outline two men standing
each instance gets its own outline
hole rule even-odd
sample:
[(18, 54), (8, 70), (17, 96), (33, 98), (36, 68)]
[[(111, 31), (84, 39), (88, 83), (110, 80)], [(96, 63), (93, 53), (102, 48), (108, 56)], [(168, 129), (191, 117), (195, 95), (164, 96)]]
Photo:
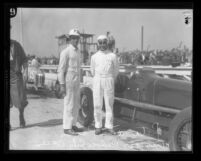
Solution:
[[(94, 134), (98, 135), (102, 133), (102, 114), (103, 98), (105, 99), (106, 115), (106, 122), (105, 127), (110, 134), (115, 135), (117, 134), (113, 129), (113, 114), (114, 92), (114, 86), (115, 80), (118, 74), (119, 66), (117, 58), (115, 54), (108, 50), (108, 38), (104, 35), (98, 36), (98, 43), (99, 51), (94, 54), (91, 59), (91, 72), (93, 76), (93, 91), (94, 109), (95, 127), (96, 129)], [(78, 135), (79, 130), (76, 126), (77, 119), (80, 106), (80, 70), (81, 58), (80, 60), (81, 55), (78, 49), (78, 45), (80, 36), (79, 30), (73, 29), (69, 32), (70, 41), (70, 45), (60, 53), (60, 60), (58, 70), (58, 75), (61, 88), (61, 92), (65, 93), (66, 95), (64, 98), (63, 126), (64, 134), (74, 135)]]

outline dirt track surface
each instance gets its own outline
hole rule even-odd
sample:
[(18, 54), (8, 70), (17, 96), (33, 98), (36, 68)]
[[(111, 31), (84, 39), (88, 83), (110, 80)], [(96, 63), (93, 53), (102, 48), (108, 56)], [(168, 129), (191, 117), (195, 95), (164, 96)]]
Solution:
[(77, 126), (81, 128), (84, 131), (79, 133), (79, 136), (70, 136), (63, 133), (62, 121), (63, 105), (63, 99), (58, 99), (54, 97), (51, 93), (45, 92), (45, 93), (29, 91), (28, 96), (29, 105), (26, 107), (25, 112), (26, 128), (19, 128), (18, 111), (15, 107), (11, 108), (10, 115), (10, 119), (12, 128), (9, 134), (9, 144), (10, 150), (110, 150), (133, 151), (169, 151), (168, 145), (162, 140), (157, 139), (149, 136), (143, 135), (139, 132), (130, 128), (128, 124), (120, 120), (114, 119), (115, 128), (118, 132), (118, 136), (112, 136), (108, 134), (104, 133), (98, 136), (94, 135), (94, 127), (84, 128), (78, 122)]

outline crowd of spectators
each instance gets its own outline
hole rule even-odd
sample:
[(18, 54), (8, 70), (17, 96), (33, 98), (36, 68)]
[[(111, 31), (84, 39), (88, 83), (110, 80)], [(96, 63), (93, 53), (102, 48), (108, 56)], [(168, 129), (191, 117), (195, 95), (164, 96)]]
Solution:
[(119, 62), (122, 64), (144, 65), (171, 65), (176, 63), (180, 65), (181, 64), (189, 63), (192, 64), (192, 50), (191, 52), (188, 48), (184, 47), (185, 48), (174, 48), (170, 50), (157, 50), (143, 51), (137, 50), (122, 52), (116, 54), (118, 54)]
[[(192, 50), (190, 50), (184, 46), (184, 48), (174, 48), (170, 50), (149, 50), (145, 51), (137, 50), (128, 51), (118, 52), (118, 49), (115, 53), (117, 54), (120, 64), (124, 64), (143, 65), (171, 65), (175, 63), (180, 64), (178, 65), (187, 63), (192, 64)], [(59, 58), (56, 58), (58, 57), (51, 55), (53, 56), (47, 57), (41, 57), (37, 56), (37, 58), (38, 62), (42, 65), (57, 65), (59, 62)], [(28, 55), (28, 59), (30, 63), (31, 62), (35, 55)], [(89, 65), (90, 61), (89, 60), (87, 64), (84, 65)]]
[[(59, 63), (59, 59), (55, 56), (46, 57), (45, 55), (45, 57), (41, 57), (37, 56), (36, 58), (41, 65), (57, 65)], [(28, 62), (31, 63), (31, 62), (35, 56), (36, 55), (29, 55), (27, 56), (28, 58)]]

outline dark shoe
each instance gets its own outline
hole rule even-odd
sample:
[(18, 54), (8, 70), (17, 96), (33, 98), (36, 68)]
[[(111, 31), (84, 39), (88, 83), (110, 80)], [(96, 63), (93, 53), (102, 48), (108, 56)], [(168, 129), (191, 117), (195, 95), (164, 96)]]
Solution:
[(102, 132), (102, 128), (96, 128), (95, 131), (95, 135), (100, 135)]
[(116, 133), (113, 129), (106, 129), (107, 132), (112, 135), (117, 135), (117, 131)]
[(75, 136), (79, 135), (72, 129), (64, 129), (64, 133), (70, 135)]
[(76, 126), (72, 126), (72, 129), (76, 132), (81, 132), (83, 131)]

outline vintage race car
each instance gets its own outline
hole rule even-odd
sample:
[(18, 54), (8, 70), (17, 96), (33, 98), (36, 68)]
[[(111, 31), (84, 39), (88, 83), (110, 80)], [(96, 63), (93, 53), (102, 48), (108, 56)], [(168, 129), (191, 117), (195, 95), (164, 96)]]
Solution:
[[(138, 70), (134, 70), (129, 73), (120, 73), (117, 78), (115, 84), (115, 95), (114, 112), (114, 116), (117, 118), (130, 120), (131, 123), (135, 123), (137, 121), (141, 121), (149, 123), (153, 129), (160, 133), (166, 130), (168, 134), (168, 138), (169, 146), (171, 151), (188, 151), (192, 150), (192, 109), (192, 85), (191, 81), (187, 81), (167, 78), (162, 77), (156, 74), (153, 69), (147, 68), (143, 68)], [(93, 101), (91, 85), (83, 84), (81, 88), (81, 107), (78, 119), (80, 123), (84, 126), (88, 126), (92, 123), (93, 119)]]
[[(53, 92), (56, 97), (58, 98), (62, 98), (65, 96), (61, 93), (60, 89), (59, 80), (58, 82), (57, 68), (55, 66), (51, 67), (53, 66), (46, 67), (42, 66), (36, 70), (36, 69), (29, 64), (28, 71), (28, 76), (27, 87), (33, 87), (37, 90), (48, 90), (49, 92)], [(36, 85), (37, 87), (37, 88), (35, 87)]]
[(28, 72), (28, 79), (27, 83), (30, 85), (32, 85), (36, 88), (38, 89), (36, 90), (41, 89), (45, 88), (45, 73), (39, 69), (35, 69), (34, 67), (30, 66), (29, 65)]

